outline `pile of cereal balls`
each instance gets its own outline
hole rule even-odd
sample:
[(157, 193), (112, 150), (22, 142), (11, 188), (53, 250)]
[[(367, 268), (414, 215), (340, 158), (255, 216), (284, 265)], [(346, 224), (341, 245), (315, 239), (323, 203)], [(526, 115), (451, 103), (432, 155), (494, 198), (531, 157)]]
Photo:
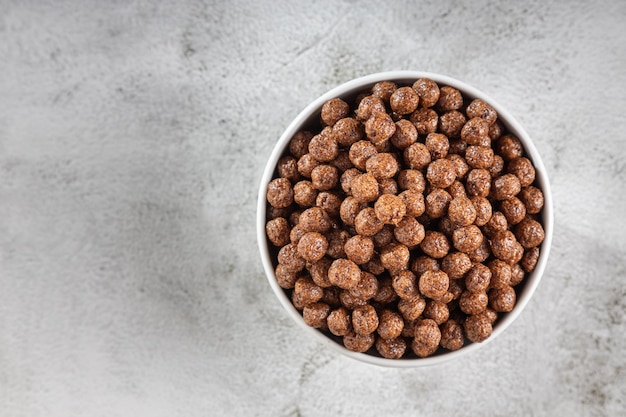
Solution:
[(379, 82), (349, 103), (336, 97), (322, 104), (319, 126), (295, 134), (276, 168), (275, 177), (267, 186), (267, 238), (274, 247), (275, 277), (307, 324), (339, 339), (348, 350), (368, 353), (392, 359), (430, 356), (439, 351), (455, 351), (469, 342), (481, 342), (488, 338), (499, 316), (512, 310), (516, 302), (516, 288), (536, 265), (544, 233), (539, 215), (545, 200), (535, 181), (535, 167), (525, 155), (520, 139), (507, 132), (493, 107), (482, 100), (464, 98), (459, 90), (422, 77), (412, 85), (401, 85), (388, 81)]

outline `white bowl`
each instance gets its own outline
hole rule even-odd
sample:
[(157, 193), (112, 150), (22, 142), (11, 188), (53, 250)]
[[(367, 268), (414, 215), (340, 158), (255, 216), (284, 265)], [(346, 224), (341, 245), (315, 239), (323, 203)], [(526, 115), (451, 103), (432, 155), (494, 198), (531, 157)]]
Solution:
[[(551, 191), (545, 167), (538, 152), (527, 133), (508, 111), (482, 92), (463, 82), (440, 74), (417, 71), (392, 71), (373, 74), (351, 80), (329, 91), (311, 103), (291, 122), (277, 142), (269, 158), (260, 182), (257, 206), (257, 238), (263, 266), (270, 285), (285, 310), (304, 331), (323, 344), (343, 355), (371, 364), (388, 367), (407, 368), (434, 365), (456, 358), (481, 348), (504, 332), (526, 307), (540, 281), (545, 270), (551, 245), (553, 230), (553, 208)], [(318, 120), (322, 104), (332, 98), (353, 98), (357, 94), (370, 89), (376, 82), (388, 80), (401, 84), (411, 84), (419, 78), (429, 78), (441, 85), (449, 85), (459, 90), (467, 98), (479, 98), (490, 104), (497, 111), (499, 119), (510, 133), (518, 137), (524, 147), (527, 156), (534, 164), (536, 171), (536, 180), (544, 195), (544, 205), (541, 216), (546, 238), (541, 245), (540, 254), (536, 267), (525, 279), (513, 310), (501, 316), (494, 325), (492, 335), (481, 343), (467, 343), (459, 350), (441, 353), (426, 358), (406, 359), (389, 359), (369, 354), (350, 351), (322, 332), (305, 324), (301, 314), (293, 305), (276, 280), (265, 229), (266, 219), (266, 195), (268, 183), (272, 180), (278, 160), (284, 153), (293, 135)]]

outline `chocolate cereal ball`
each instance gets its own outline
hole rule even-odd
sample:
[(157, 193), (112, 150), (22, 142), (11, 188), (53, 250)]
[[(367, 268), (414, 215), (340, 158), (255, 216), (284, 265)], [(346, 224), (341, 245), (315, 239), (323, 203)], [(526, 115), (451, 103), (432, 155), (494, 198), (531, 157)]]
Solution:
[(539, 255), (540, 254), (539, 247), (536, 246), (527, 250), (526, 250), (520, 262), (520, 264), (525, 272), (532, 272), (535, 268), (538, 261)]
[(315, 201), (315, 205), (325, 210), (331, 217), (335, 217), (339, 216), (342, 199), (337, 193), (328, 191), (323, 191), (318, 193)]
[(375, 337), (373, 334), (363, 335), (356, 334), (351, 332), (343, 337), (343, 343), (345, 347), (349, 350), (362, 353), (367, 351), (373, 346), (375, 341)]
[(379, 255), (375, 253), (371, 260), (362, 266), (364, 270), (373, 274), (376, 276), (380, 276), (385, 270), (380, 261)]
[(358, 234), (366, 236), (373, 236), (377, 233), (383, 229), (384, 223), (380, 221), (376, 214), (375, 209), (371, 207), (366, 207), (358, 213), (354, 221), (354, 226), (357, 233)]
[(283, 217), (280, 217), (270, 220), (266, 223), (266, 232), (267, 236), (270, 241), (274, 246), (281, 247), (289, 243), (290, 239), (290, 233), (291, 229), (287, 220)]
[(298, 254), (308, 262), (315, 262), (323, 258), (328, 248), (328, 243), (325, 237), (321, 234), (317, 232), (306, 232), (299, 240), (297, 246)]
[(308, 146), (311, 139), (314, 135), (311, 131), (300, 131), (295, 134), (290, 141), (288, 147), (290, 153), (294, 158), (299, 159), (308, 152)]
[(466, 176), (469, 170), (469, 166), (463, 157), (457, 154), (449, 154), (445, 157), (453, 163), (457, 179), (461, 180), (465, 179)]
[(491, 308), (497, 312), (510, 312), (514, 307), (516, 303), (516, 295), (515, 291), (512, 287), (507, 285), (500, 288), (494, 288), (489, 291), (489, 304)]
[(453, 319), (448, 319), (441, 327), (441, 338), (440, 345), (444, 348), (451, 351), (457, 350), (463, 347), (465, 340), (462, 327), (457, 321)]
[(497, 154), (501, 155), (504, 161), (510, 161), (516, 158), (523, 156), (523, 148), (521, 143), (518, 138), (511, 134), (506, 134), (500, 138), (496, 141), (495, 150)]
[(467, 254), (460, 252), (452, 252), (444, 257), (441, 263), (441, 270), (445, 272), (451, 279), (458, 279), (463, 277), (472, 267), (472, 263), (470, 259)]
[(277, 165), (278, 175), (289, 180), (294, 183), (300, 179), (300, 175), (297, 168), (297, 159), (290, 155), (286, 155), (279, 159)]
[(303, 208), (312, 207), (315, 203), (318, 194), (318, 190), (315, 187), (311, 181), (303, 180), (296, 183), (293, 187), (294, 201), (299, 206)]
[(349, 105), (344, 101), (338, 98), (334, 98), (327, 101), (322, 105), (321, 114), (321, 118), (323, 123), (329, 126), (333, 126), (337, 121), (348, 116), (350, 109)]
[(396, 226), (393, 233), (398, 242), (410, 248), (412, 248), (420, 244), (425, 235), (425, 230), (423, 225), (419, 223), (420, 222), (413, 217), (406, 216)]
[(503, 125), (500, 120), (496, 118), (496, 121), (492, 124), (490, 126), (489, 133), (489, 137), (492, 142), (498, 140), (503, 134), (505, 130), (504, 126)]
[(331, 229), (326, 235), (328, 246), (327, 255), (332, 258), (336, 259), (341, 258), (345, 258), (346, 256), (344, 248), (346, 242), (349, 238), (351, 234), (347, 231), (342, 229)]
[(338, 309), (334, 310), (328, 315), (327, 320), (327, 324), (330, 332), (337, 336), (344, 336), (348, 334), (352, 331), (351, 318), (351, 314), (347, 309), (343, 307), (339, 307)]
[(489, 286), (491, 288), (501, 288), (505, 286), (510, 285), (511, 279), (511, 269), (510, 265), (503, 261), (498, 259), (493, 260), (487, 265), (491, 273), (491, 278)]
[(419, 278), (418, 286), (421, 294), (426, 297), (431, 298), (437, 298), (443, 296), (447, 292), (449, 285), (449, 278), (447, 274), (441, 270), (435, 271), (430, 270), (423, 273)]
[(339, 214), (342, 221), (345, 225), (350, 226), (354, 226), (355, 220), (360, 211), (366, 207), (365, 203), (361, 203), (355, 197), (347, 196), (342, 202), (340, 206)]
[(466, 110), (466, 114), (471, 118), (479, 117), (483, 119), (491, 126), (496, 121), (497, 117), (497, 113), (493, 107), (480, 99), (474, 99), (468, 106)]
[(409, 169), (421, 170), (430, 165), (431, 159), (430, 151), (428, 149), (423, 143), (417, 142), (411, 145), (404, 150), (403, 154), (404, 160)]
[(510, 231), (497, 232), (490, 241), (491, 250), (495, 257), (508, 263), (511, 264), (519, 262), (523, 255), (523, 247), (517, 241), (514, 234)]
[(362, 270), (360, 280), (358, 284), (354, 287), (348, 290), (351, 295), (357, 298), (364, 300), (368, 300), (374, 297), (378, 293), (379, 285), (378, 279), (371, 273)]
[(496, 178), (502, 175), (504, 168), (504, 160), (500, 155), (494, 154), (493, 158), (493, 162), (491, 166), (487, 169), (489, 172), (492, 178)]
[(394, 133), (395, 133), (396, 127), (394, 120), (385, 112), (380, 112), (371, 116), (365, 123), (365, 132), (370, 141), (376, 145), (381, 144), (391, 138)]
[(465, 278), (465, 286), (468, 291), (473, 292), (485, 292), (490, 284), (492, 275), (491, 271), (488, 267), (481, 263), (475, 263), (468, 272)]
[(328, 271), (328, 277), (330, 282), (334, 285), (343, 289), (347, 289), (354, 288), (359, 283), (361, 276), (361, 271), (357, 264), (347, 259), (335, 259), (332, 263)]
[(342, 173), (340, 177), (340, 182), (341, 188), (347, 195), (351, 195), (351, 183), (352, 179), (359, 175), (363, 174), (359, 169), (355, 168), (350, 168)]
[(320, 162), (328, 162), (334, 160), (338, 155), (339, 150), (338, 145), (331, 131), (325, 130), (312, 138), (309, 144), (309, 154), (316, 160)]
[(540, 189), (533, 186), (523, 187), (517, 197), (525, 204), (527, 214), (538, 214), (543, 207), (544, 203), (544, 199), (543, 194)]
[(316, 167), (312, 170), (311, 175), (312, 184), (317, 190), (322, 191), (327, 191), (335, 188), (338, 183), (339, 179), (339, 174), (338, 170), (335, 166), (322, 164)]
[(390, 276), (382, 276), (379, 280), (379, 286), (377, 294), (373, 298), (374, 300), (382, 305), (386, 305), (394, 302), (398, 297), (393, 288)]
[(463, 98), (459, 90), (453, 87), (449, 86), (440, 87), (440, 95), (438, 100), (436, 104), (439, 109), (444, 112), (453, 110), (457, 110), (461, 108), (463, 104)]
[(391, 178), (386, 178), (378, 180), (380, 194), (390, 194), (397, 195), (399, 190), (398, 185), (395, 179)]
[(508, 228), (508, 222), (506, 218), (503, 213), (496, 211), (498, 212), (494, 212), (488, 222), (484, 225), (482, 229), (484, 233), (488, 238), (492, 238), (495, 234), (502, 231), (506, 231)]
[(276, 178), (269, 183), (267, 189), (267, 200), (271, 206), (278, 208), (282, 208), (289, 207), (293, 202), (293, 189), (289, 180), (285, 178)]
[(314, 328), (323, 328), (327, 327), (326, 321), (328, 316), (330, 312), (330, 307), (328, 304), (321, 302), (316, 302), (308, 305), (304, 307), (303, 312), (303, 318), (305, 323), (310, 326)]
[(408, 265), (410, 257), (410, 252), (406, 245), (395, 243), (390, 243), (381, 249), (380, 254), (380, 259), (383, 266), (390, 271), (397, 271), (408, 268)]
[(351, 145), (349, 152), (349, 156), (350, 160), (355, 167), (363, 171), (366, 169), (366, 163), (368, 159), (377, 153), (375, 145), (371, 142), (367, 140), (361, 140)]
[(459, 301), (459, 307), (464, 314), (473, 315), (478, 314), (484, 311), (488, 305), (489, 299), (487, 295), (484, 291), (478, 292), (474, 292), (466, 291), (461, 294)]
[(380, 249), (393, 241), (394, 237), (393, 232), (394, 227), (388, 224), (383, 226), (383, 228), (373, 236), (374, 245), (376, 249)]
[(513, 197), (517, 195), (521, 190), (521, 185), (519, 180), (516, 175), (510, 174), (506, 174), (497, 178), (493, 181), (492, 192), (494, 198), (498, 200), (505, 200)]
[(394, 91), (390, 97), (389, 103), (392, 111), (400, 115), (410, 114), (416, 109), (419, 103), (419, 97), (417, 93), (410, 87), (400, 87)]
[(444, 134), (438, 133), (429, 133), (425, 139), (425, 144), (428, 150), (430, 151), (432, 159), (437, 159), (446, 157), (448, 153), (449, 147), (449, 143), (448, 138)]
[(515, 286), (519, 284), (524, 280), (525, 276), (524, 270), (523, 269), (521, 265), (516, 263), (516, 264), (511, 265), (511, 273), (510, 284), (511, 286)]
[(299, 254), (297, 250), (297, 246), (291, 243), (289, 243), (280, 249), (277, 256), (279, 264), (283, 265), (285, 269), (291, 272), (298, 272), (305, 268), (305, 261)]
[(455, 180), (446, 190), (450, 195), (452, 198), (463, 197), (467, 197), (464, 184), (457, 180)]
[(483, 169), (472, 169), (467, 175), (466, 185), (466, 189), (467, 193), (470, 197), (475, 196), (488, 197), (491, 189), (491, 176), (487, 170)]
[(316, 262), (310, 263), (306, 266), (314, 283), (319, 286), (323, 288), (328, 288), (332, 286), (328, 277), (328, 271), (332, 263), (332, 259), (325, 257)]
[(470, 341), (474, 342), (479, 343), (487, 339), (491, 335), (493, 330), (492, 325), (488, 317), (484, 315), (475, 315), (467, 317), (464, 323), (464, 331), (466, 336)]
[(442, 188), (446, 188), (452, 184), (456, 178), (456, 173), (454, 165), (449, 159), (438, 159), (431, 162), (428, 166), (426, 176), (429, 182), (435, 187)]
[(423, 318), (431, 319), (440, 325), (447, 321), (450, 315), (448, 307), (446, 303), (434, 300), (429, 300), (426, 304), (423, 314)]
[(487, 146), (490, 144), (490, 140), (488, 136), (489, 128), (489, 123), (481, 117), (475, 117), (471, 118), (466, 122), (461, 131), (461, 139), (470, 145), (482, 145)]
[(327, 304), (333, 308), (340, 307), (340, 300), (339, 295), (342, 290), (337, 287), (331, 285), (330, 287), (324, 288), (324, 294), (321, 301)]
[(434, 259), (428, 256), (419, 256), (414, 259), (411, 265), (411, 271), (415, 273), (417, 276), (421, 276), (426, 270), (431, 270), (435, 271), (440, 269), (439, 263)]
[(458, 197), (452, 199), (448, 207), (448, 218), (456, 224), (462, 226), (468, 226), (472, 224), (476, 220), (477, 214), (476, 208), (473, 203), (469, 198), (465, 197)]
[(373, 96), (367, 96), (362, 99), (359, 104), (356, 113), (357, 120), (364, 122), (371, 118), (373, 115), (386, 112), (385, 104), (381, 98), (371, 95)]
[(481, 263), (488, 259), (491, 254), (491, 252), (489, 244), (489, 240), (484, 238), (481, 244), (478, 248), (473, 251), (468, 253), (470, 260), (475, 263), (479, 262)]
[(351, 117), (347, 117), (339, 120), (334, 124), (332, 132), (333, 136), (338, 144), (344, 147), (348, 147), (355, 143), (363, 138), (363, 129), (361, 124), (355, 119)]
[(381, 338), (377, 338), (375, 345), (377, 350), (382, 357), (389, 359), (397, 359), (401, 358), (404, 354), (406, 350), (407, 345), (405, 339), (401, 337), (397, 337), (389, 339)]
[(315, 284), (310, 278), (306, 277), (300, 277), (296, 282), (294, 288), (294, 295), (301, 301), (303, 306), (306, 306), (317, 302), (322, 299), (323, 293), (323, 289)]
[(406, 213), (406, 206), (403, 200), (398, 196), (391, 194), (382, 194), (376, 201), (374, 205), (374, 210), (377, 218), (383, 223), (388, 224), (397, 225), (402, 220)]
[(424, 213), (425, 209), (425, 204), (424, 197), (422, 193), (407, 189), (399, 194), (399, 196), (405, 204), (407, 216), (416, 217), (420, 216)]
[(453, 232), (452, 239), (454, 247), (461, 252), (469, 253), (474, 251), (480, 246), (483, 241), (484, 237), (480, 229), (475, 225), (471, 225), (458, 228)]
[(461, 112), (454, 110), (445, 113), (439, 117), (438, 126), (438, 131), (443, 134), (450, 138), (457, 139), (461, 137), (461, 133), (464, 126), (467, 120), (465, 116)]
[(411, 345), (412, 349), (417, 356), (423, 358), (431, 355), (435, 353), (439, 345), (441, 338), (441, 333), (436, 321), (429, 319), (423, 319), (416, 323), (414, 327), (414, 338)]
[(398, 87), (394, 82), (388, 81), (382, 81), (378, 82), (373, 86), (371, 91), (373, 96), (380, 98), (383, 102), (388, 103), (391, 97), (394, 92)]
[(409, 299), (401, 299), (398, 303), (398, 310), (402, 315), (405, 320), (410, 321), (415, 320), (420, 317), (424, 310), (426, 305), (426, 301), (419, 295)]
[(422, 107), (430, 107), (434, 106), (438, 102), (440, 95), (440, 91), (439, 87), (437, 83), (431, 79), (427, 78), (421, 78), (414, 82), (412, 86), (413, 90), (416, 92), (420, 99), (420, 103)]
[(420, 245), (420, 247), (425, 254), (433, 258), (438, 259), (442, 258), (447, 255), (450, 249), (450, 245), (448, 240), (445, 235), (439, 232), (435, 231), (426, 231), (425, 236)]
[(360, 306), (354, 309), (352, 313), (352, 323), (354, 332), (360, 335), (368, 335), (376, 331), (379, 324), (378, 316), (375, 309), (371, 305), (367, 304), (366, 305)]
[(468, 164), (473, 168), (479, 168), (488, 169), (493, 164), (494, 160), (494, 154), (492, 148), (488, 146), (468, 146), (466, 150), (465, 157)]
[(492, 215), (492, 206), (488, 199), (484, 197), (477, 196), (473, 196), (470, 200), (475, 208), (476, 213), (476, 217), (473, 223), (479, 226), (484, 226), (491, 219)]
[(391, 143), (397, 148), (402, 150), (406, 148), (417, 141), (418, 136), (418, 132), (414, 124), (410, 120), (402, 119), (396, 122), (396, 129), (393, 135), (390, 139)]
[(304, 231), (309, 232), (315, 232), (324, 233), (328, 231), (331, 227), (331, 223), (330, 218), (324, 209), (317, 207), (312, 207), (303, 211), (299, 218), (298, 224)]
[(535, 220), (530, 218), (526, 218), (519, 223), (515, 228), (515, 235), (522, 246), (527, 249), (533, 248), (541, 244), (545, 237), (545, 233), (541, 224)]
[(312, 171), (316, 166), (320, 165), (320, 162), (314, 158), (312, 154), (308, 153), (299, 158), (297, 163), (298, 171), (303, 177), (310, 178)]
[(275, 268), (275, 275), (278, 285), (282, 288), (286, 289), (290, 289), (294, 288), (296, 280), (298, 279), (298, 272), (294, 272), (284, 265), (278, 264)]
[(374, 201), (378, 198), (379, 194), (379, 188), (378, 183), (376, 179), (373, 175), (369, 173), (365, 173), (358, 176), (352, 179), (351, 184), (351, 189), (352, 195), (357, 201), (365, 203), (369, 202)]
[(425, 211), (428, 216), (432, 219), (443, 217), (448, 212), (450, 201), (451, 203), (452, 198), (448, 192), (440, 188), (436, 188), (430, 193), (426, 196), (425, 203)]
[(399, 169), (398, 161), (394, 155), (390, 153), (378, 153), (371, 156), (366, 162), (366, 171), (374, 176), (377, 180), (391, 178), (395, 176)]
[(419, 295), (416, 281), (417, 277), (411, 271), (407, 270), (403, 270), (395, 274), (392, 278), (392, 285), (394, 290), (398, 296), (402, 299), (410, 299), (414, 297)]
[(513, 174), (518, 177), (522, 188), (530, 185), (534, 182), (535, 178), (535, 169), (531, 162), (528, 158), (522, 157), (518, 157), (511, 160), (507, 163), (507, 172)]
[(374, 243), (371, 237), (358, 235), (356, 235), (349, 238), (345, 243), (344, 248), (347, 258), (358, 265), (366, 264), (372, 257), (374, 253)]
[(526, 215), (526, 209), (524, 204), (517, 197), (513, 197), (508, 199), (501, 202), (500, 206), (500, 210), (506, 218), (509, 225), (516, 225), (524, 219)]
[(433, 109), (421, 107), (414, 111), (411, 115), (409, 119), (417, 133), (421, 135), (425, 135), (436, 132), (439, 120), (439, 115)]
[(414, 169), (407, 169), (399, 172), (398, 177), (398, 185), (400, 189), (405, 190), (411, 190), (417, 193), (422, 194), (426, 187), (426, 182), (424, 177), (421, 171)]

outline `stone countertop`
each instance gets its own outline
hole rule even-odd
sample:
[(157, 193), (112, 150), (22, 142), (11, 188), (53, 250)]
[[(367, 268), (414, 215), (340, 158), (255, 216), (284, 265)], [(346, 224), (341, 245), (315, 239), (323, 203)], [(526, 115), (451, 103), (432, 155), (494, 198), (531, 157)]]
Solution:
[[(2, 416), (328, 416), (332, 415), (461, 416), (624, 415), (626, 408), (625, 316), (626, 312), (625, 166), (626, 84), (626, 4), (622, 1), (419, 2), (291, 1), (128, 2), (0, 0), (0, 408)], [(410, 370), (382, 369), (340, 357), (303, 333), (282, 310), (264, 276), (255, 241), (255, 206), (260, 176), (274, 144), (291, 119), (315, 97), (356, 76), (392, 69), (422, 70), (447, 74), (476, 86), (505, 106), (526, 128), (543, 157), (553, 186), (556, 226), (547, 272), (526, 310), (504, 334), (481, 350), (440, 366)]]

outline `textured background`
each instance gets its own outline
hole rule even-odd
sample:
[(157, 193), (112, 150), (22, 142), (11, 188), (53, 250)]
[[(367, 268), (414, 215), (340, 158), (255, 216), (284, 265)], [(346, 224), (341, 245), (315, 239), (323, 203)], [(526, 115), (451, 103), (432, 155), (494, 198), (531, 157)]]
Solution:
[[(0, 416), (323, 416), (336, 415), (457, 416), (624, 415), (626, 393), (625, 326), (626, 304), (625, 140), (626, 106), (626, 4), (622, 1), (427, 2), (283, 1), (166, 2), (34, 1), (0, 0)], [(554, 193), (556, 224), (553, 249), (545, 276), (528, 308), (504, 335), (477, 352), (439, 367), (411, 370), (379, 369), (338, 356), (305, 335), (284, 313), (264, 277), (255, 240), (255, 204), (258, 181), (272, 147), (288, 123), (311, 99), (354, 77), (393, 68), (440, 72), (474, 84), (510, 110), (533, 137), (548, 169)]]

